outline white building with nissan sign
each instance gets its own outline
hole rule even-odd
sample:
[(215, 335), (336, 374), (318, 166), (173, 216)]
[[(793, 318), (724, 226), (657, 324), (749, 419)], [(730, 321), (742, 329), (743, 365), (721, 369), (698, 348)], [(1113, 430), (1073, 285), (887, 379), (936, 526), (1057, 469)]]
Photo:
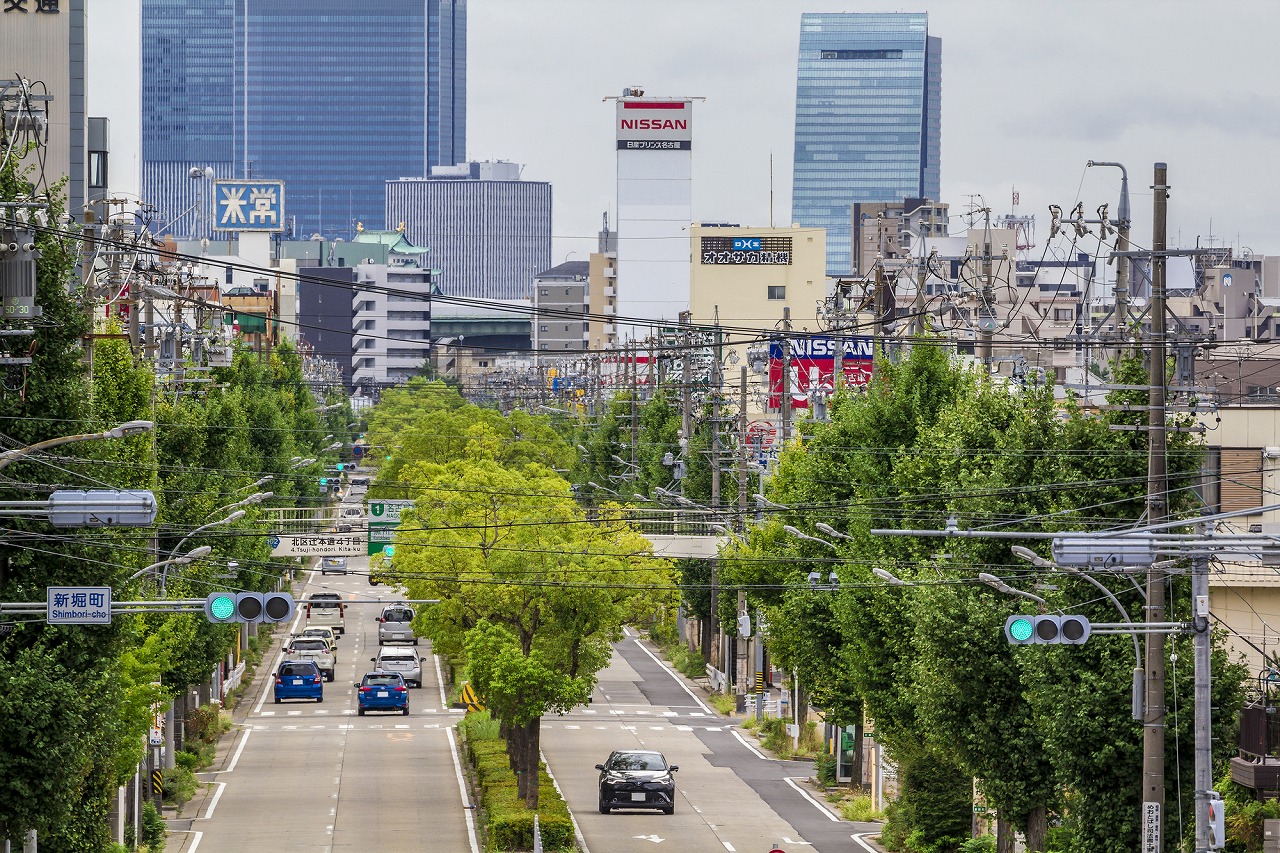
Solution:
[(616, 99), (617, 199), (617, 307), (619, 339), (643, 338), (655, 327), (676, 322), (680, 313), (689, 308), (689, 275), (688, 230), (692, 217), (692, 98), (647, 98), (641, 89), (628, 88)]

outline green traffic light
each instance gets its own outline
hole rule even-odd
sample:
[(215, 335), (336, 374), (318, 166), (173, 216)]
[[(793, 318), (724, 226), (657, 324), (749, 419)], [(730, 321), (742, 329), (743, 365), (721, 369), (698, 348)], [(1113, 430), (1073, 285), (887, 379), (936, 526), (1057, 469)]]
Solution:
[(221, 595), (212, 599), (210, 603), (210, 608), (211, 612), (216, 619), (223, 620), (231, 618), (234, 612), (235, 606), (234, 598), (226, 595)]
[(383, 548), (383, 552), (385, 556), (390, 557), (394, 557), (395, 549), (394, 545), (385, 545)]
[(1033, 629), (1032, 623), (1029, 619), (1023, 618), (1018, 618), (1011, 622), (1008, 629), (1011, 637), (1018, 642), (1024, 642), (1028, 640), (1032, 637)]

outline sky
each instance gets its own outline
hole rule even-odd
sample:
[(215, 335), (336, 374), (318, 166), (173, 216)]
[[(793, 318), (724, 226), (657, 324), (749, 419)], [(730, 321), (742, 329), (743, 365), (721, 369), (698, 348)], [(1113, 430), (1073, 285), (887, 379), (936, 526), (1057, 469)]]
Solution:
[[(586, 260), (606, 212), (615, 220), (615, 158), (612, 97), (636, 85), (652, 96), (696, 96), (693, 125), (693, 208), (695, 221), (789, 225), (796, 65), (800, 13), (808, 11), (926, 11), (931, 35), (942, 38), (941, 188), (954, 216), (976, 203), (998, 216), (1011, 212), (1014, 189), (1020, 196), (1019, 214), (1036, 216), (1034, 258), (1047, 251), (1050, 203), (1068, 211), (1081, 201), (1090, 218), (1104, 201), (1117, 210), (1120, 170), (1085, 166), (1088, 160), (1121, 162), (1128, 167), (1135, 247), (1150, 246), (1153, 163), (1166, 162), (1170, 187), (1168, 233), (1171, 246), (1229, 245), (1263, 254), (1280, 254), (1280, 58), (1273, 41), (1280, 28), (1280, 2), (1269, 0), (941, 0), (911, 3), (805, 0), (469, 0), (467, 157), (521, 163), (523, 179), (549, 181), (553, 187), (553, 261)], [(136, 194), (138, 0), (92, 0), (89, 16), (89, 111), (112, 118), (112, 187)], [(1058, 236), (1052, 255), (1070, 247)]]

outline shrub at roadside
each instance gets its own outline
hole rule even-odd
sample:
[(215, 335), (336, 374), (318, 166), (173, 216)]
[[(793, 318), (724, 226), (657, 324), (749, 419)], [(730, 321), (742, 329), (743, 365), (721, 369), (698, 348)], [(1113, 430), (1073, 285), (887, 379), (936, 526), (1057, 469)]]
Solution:
[[(458, 724), (466, 744), (466, 755), (475, 770), (481, 807), (490, 849), (503, 850), (532, 850), (534, 813), (526, 808), (517, 790), (517, 782), (511, 767), (505, 744), (499, 736), (497, 722), (491, 719), (487, 712), (474, 712), (466, 715)], [(538, 822), (544, 849), (548, 851), (568, 851), (573, 849), (574, 833), (567, 806), (554, 787), (545, 771), (540, 768)]]

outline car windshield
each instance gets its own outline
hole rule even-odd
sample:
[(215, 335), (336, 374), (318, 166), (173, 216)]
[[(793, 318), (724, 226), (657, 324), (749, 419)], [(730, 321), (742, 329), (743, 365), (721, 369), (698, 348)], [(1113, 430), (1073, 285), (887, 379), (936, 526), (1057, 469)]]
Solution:
[(313, 676), (317, 674), (317, 670), (314, 664), (292, 664), (286, 663), (281, 666), (280, 671), (280, 676)]
[(370, 674), (365, 676), (364, 683), (365, 686), (398, 686), (403, 684), (402, 676), (389, 674)]
[(660, 753), (621, 753), (613, 756), (607, 766), (609, 770), (626, 771), (658, 771), (665, 770), (667, 766), (665, 760)]

